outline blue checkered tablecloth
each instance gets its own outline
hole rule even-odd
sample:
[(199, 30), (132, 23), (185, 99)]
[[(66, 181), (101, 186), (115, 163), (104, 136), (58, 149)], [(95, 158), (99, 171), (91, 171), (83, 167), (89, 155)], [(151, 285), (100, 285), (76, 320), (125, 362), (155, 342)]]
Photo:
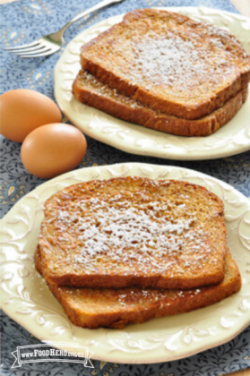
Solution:
[[(107, 363), (94, 361), (94, 369), (84, 368), (81, 364), (63, 363), (47, 363), (27, 364), (19, 369), (10, 369), (14, 359), (11, 353), (19, 346), (38, 343), (39, 341), (18, 324), (2, 313), (1, 320), (1, 333), (2, 375), (35, 376), (97, 375), (108, 376), (218, 376), (250, 367), (250, 327), (226, 344), (191, 357), (172, 362), (150, 365), (131, 365)], [(75, 15), (83, 10), (96, 4), (98, 0), (79, 1), (75, 0), (23, 0), (0, 6), (1, 27), (0, 84), (1, 93), (15, 88), (27, 88), (37, 90), (54, 99), (53, 94), (53, 68), (61, 55), (62, 51), (46, 59), (20, 59), (2, 50), (3, 47), (28, 43), (41, 36), (55, 31)], [(248, 197), (250, 196), (250, 151), (233, 157), (218, 160), (208, 161), (178, 162), (154, 158), (130, 155), (94, 140), (88, 138), (88, 153), (79, 167), (126, 162), (141, 162), (185, 167), (205, 173), (220, 179), (230, 184)], [(20, 144), (9, 141), (1, 137), (0, 188), (0, 199), (2, 216), (15, 204), (18, 199), (45, 181), (29, 174), (22, 165), (20, 158)], [(194, 6), (203, 5), (207, 7), (216, 8), (233, 12), (238, 12), (228, 0), (126, 0), (119, 4), (115, 5), (89, 16), (84, 21), (80, 21), (67, 30), (64, 38), (67, 42), (84, 29), (106, 18), (138, 8), (157, 6)]]

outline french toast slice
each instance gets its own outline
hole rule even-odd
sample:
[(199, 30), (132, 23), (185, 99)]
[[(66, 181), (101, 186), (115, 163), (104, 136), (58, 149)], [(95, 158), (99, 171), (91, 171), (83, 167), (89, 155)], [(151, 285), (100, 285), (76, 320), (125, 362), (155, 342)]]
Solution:
[[(145, 289), (141, 290), (136, 288), (130, 289), (99, 289), (79, 288), (64, 286), (48, 283), (48, 287), (62, 305), (68, 317), (73, 324), (81, 327), (88, 328), (108, 327), (112, 328), (121, 329), (125, 327), (128, 323), (142, 323), (154, 318), (178, 314), (191, 311), (197, 309), (216, 303), (240, 290), (241, 286), (241, 277), (237, 266), (227, 250), (225, 261), (225, 277), (221, 283), (191, 290), (165, 290)], [(43, 275), (43, 271), (39, 249), (38, 247), (35, 256), (35, 266), (39, 273)]]
[(198, 120), (191, 120), (183, 119), (154, 110), (137, 102), (133, 99), (117, 92), (117, 90), (110, 87), (86, 71), (81, 70), (77, 76), (73, 84), (73, 94), (80, 102), (96, 108), (120, 119), (144, 126), (145, 127), (181, 136), (198, 137), (211, 135), (235, 116), (247, 98), (248, 90), (247, 86), (239, 92), (232, 98), (227, 101), (222, 107), (214, 111), (210, 114)]
[(221, 107), (250, 82), (250, 57), (236, 38), (224, 30), (211, 24), (195, 21), (181, 14), (155, 9), (137, 9), (126, 14), (121, 22), (115, 25), (81, 47), (81, 64), (82, 68), (95, 76), (103, 82), (141, 103), (161, 112), (189, 120), (198, 119), (207, 115)]
[(95, 180), (70, 186), (53, 195), (45, 202), (45, 218), (43, 219), (38, 243), (41, 251), (44, 278), (47, 282), (62, 285), (109, 288), (140, 287), (182, 289), (187, 289), (220, 282), (224, 276), (224, 262), (227, 239), (223, 202), (214, 194), (203, 187), (178, 180), (155, 180), (138, 177), (123, 177), (106, 180)]

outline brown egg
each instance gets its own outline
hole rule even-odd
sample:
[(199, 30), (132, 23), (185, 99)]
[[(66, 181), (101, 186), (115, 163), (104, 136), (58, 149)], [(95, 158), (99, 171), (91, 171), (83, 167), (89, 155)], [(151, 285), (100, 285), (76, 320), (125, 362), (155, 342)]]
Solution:
[(84, 135), (75, 127), (67, 124), (59, 123), (45, 125), (34, 130), (26, 137), (22, 145), (21, 152), (21, 159), (25, 168), (32, 174), (38, 177), (48, 179), (73, 169), (80, 163), (86, 154), (87, 144)]
[(24, 89), (19, 89), (15, 90), (9, 91), (0, 96), (1, 126), (1, 134), (10, 140), (17, 142), (22, 142), (29, 133), (35, 129), (46, 124), (58, 122), (61, 122), (62, 118), (61, 112), (55, 103), (51, 99), (40, 93), (35, 91)]

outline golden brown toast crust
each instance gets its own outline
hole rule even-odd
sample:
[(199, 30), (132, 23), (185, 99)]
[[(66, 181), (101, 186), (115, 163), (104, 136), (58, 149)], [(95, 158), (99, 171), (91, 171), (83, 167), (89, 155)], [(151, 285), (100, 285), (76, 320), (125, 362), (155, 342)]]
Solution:
[(73, 93), (80, 102), (96, 108), (120, 119), (144, 126), (145, 127), (181, 136), (198, 137), (211, 135), (235, 116), (247, 98), (248, 87), (245, 88), (228, 101), (220, 108), (207, 116), (197, 120), (192, 120), (182, 119), (153, 110), (143, 105), (131, 98), (119, 93), (114, 89), (103, 83), (95, 77), (85, 71), (81, 70), (73, 83)]
[(42, 222), (39, 240), (44, 277), (47, 282), (62, 285), (93, 287), (118, 288), (134, 286), (140, 287), (184, 289), (216, 283), (224, 278), (224, 260), (226, 249), (227, 236), (223, 215), (223, 203), (217, 196), (200, 186), (177, 180), (154, 180), (137, 177), (126, 177), (92, 181), (71, 186), (60, 191), (47, 200), (45, 206), (45, 217)]
[(167, 114), (190, 120), (198, 119), (207, 115), (225, 104), (228, 100), (236, 95), (250, 80), (250, 57), (236, 38), (225, 31), (213, 25), (194, 21), (187, 17), (176, 13), (153, 9), (137, 9), (125, 15), (122, 22), (113, 26), (83, 46), (81, 50), (81, 64), (83, 68), (111, 87), (143, 104)]
[[(186, 312), (213, 304), (227, 297), (240, 290), (241, 286), (241, 279), (238, 269), (228, 250), (225, 261), (225, 278), (218, 284), (191, 290), (155, 290), (121, 289), (117, 290), (78, 288), (64, 286), (60, 287), (55, 284), (48, 283), (49, 288), (62, 305), (71, 322), (79, 327), (90, 328), (107, 327), (121, 329), (129, 323), (141, 323), (154, 318)], [(36, 250), (35, 257), (35, 264), (38, 271), (43, 274), (39, 249)]]

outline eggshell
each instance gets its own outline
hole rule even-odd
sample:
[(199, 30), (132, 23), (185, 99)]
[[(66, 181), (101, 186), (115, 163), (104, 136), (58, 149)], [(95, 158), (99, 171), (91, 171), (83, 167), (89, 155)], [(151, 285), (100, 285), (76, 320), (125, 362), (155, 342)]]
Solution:
[(26, 137), (22, 145), (21, 152), (21, 159), (26, 169), (32, 174), (38, 177), (48, 179), (73, 169), (80, 163), (86, 154), (87, 144), (84, 135), (76, 128), (70, 125), (61, 123), (50, 124), (45, 125), (34, 130)]
[(40, 93), (35, 91), (24, 89), (19, 89), (15, 90), (9, 91), (0, 96), (1, 126), (1, 134), (10, 140), (17, 142), (22, 142), (29, 133), (35, 129), (46, 124), (52, 123), (61, 122), (62, 118), (61, 112), (55, 103), (51, 99)]

